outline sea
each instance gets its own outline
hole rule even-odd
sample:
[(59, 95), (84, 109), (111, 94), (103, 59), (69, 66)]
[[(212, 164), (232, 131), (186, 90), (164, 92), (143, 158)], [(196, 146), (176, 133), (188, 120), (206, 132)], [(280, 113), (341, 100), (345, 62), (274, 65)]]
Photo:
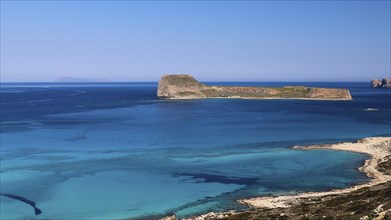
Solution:
[[(215, 85), (261, 86), (274, 87), (293, 85), (349, 89), (353, 97), (351, 101), (279, 100), (213, 99), (179, 100), (165, 100), (157, 97), (157, 82), (135, 83), (2, 83), (0, 91), (1, 104), (0, 167), (0, 219), (155, 219), (174, 213), (181, 218), (213, 211), (244, 210), (249, 207), (239, 204), (235, 200), (265, 195), (284, 195), (312, 191), (320, 191), (347, 187), (370, 181), (369, 177), (357, 170), (369, 156), (351, 152), (324, 150), (314, 150), (308, 151), (292, 149), (292, 146), (350, 141), (373, 136), (391, 136), (391, 89), (371, 89), (368, 82), (239, 82), (205, 82)], [(35, 215), (33, 205), (41, 211), (40, 215)]]

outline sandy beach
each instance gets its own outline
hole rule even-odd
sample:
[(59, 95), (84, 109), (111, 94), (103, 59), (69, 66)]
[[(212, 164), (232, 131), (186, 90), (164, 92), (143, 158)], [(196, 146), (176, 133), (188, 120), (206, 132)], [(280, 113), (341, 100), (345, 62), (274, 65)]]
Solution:
[[(376, 192), (382, 192), (388, 188), (384, 184), (391, 182), (391, 177), (390, 172), (382, 173), (379, 169), (379, 164), (385, 164), (390, 162), (391, 154), (391, 137), (369, 137), (353, 142), (345, 142), (333, 144), (325, 144), (305, 146), (293, 146), (292, 149), (303, 150), (310, 150), (323, 149), (348, 151), (366, 154), (370, 155), (370, 159), (366, 160), (363, 166), (359, 167), (360, 171), (371, 177), (371, 181), (343, 189), (337, 189), (329, 191), (319, 192), (309, 192), (292, 195), (276, 196), (265, 196), (252, 198), (248, 199), (238, 200), (238, 202), (252, 207), (252, 211), (239, 212), (231, 211), (219, 213), (212, 212), (197, 216), (193, 216), (185, 219), (192, 220), (217, 219), (244, 219), (256, 216), (261, 213), (262, 215), (254, 218), (263, 218), (266, 216), (273, 216), (273, 213), (280, 217), (287, 217), (285, 212), (293, 214), (298, 208), (301, 213), (301, 217), (309, 217), (304, 212), (300, 211), (300, 204), (314, 204), (315, 207), (322, 207), (315, 204), (324, 201), (333, 202), (333, 197), (337, 202), (346, 203), (346, 198), (350, 201), (346, 206), (352, 206), (351, 200), (358, 199), (359, 201), (364, 193), (375, 194), (367, 191), (367, 189), (372, 189)], [(389, 204), (382, 204), (377, 206), (373, 213), (377, 217), (373, 219), (387, 219), (386, 215), (390, 212)], [(364, 214), (362, 219), (367, 219)], [(338, 211), (334, 211), (338, 217)], [(368, 199), (370, 197), (363, 196)], [(354, 212), (350, 214), (358, 214)], [(377, 202), (382, 203), (382, 201)]]
[(304, 146), (293, 146), (294, 149), (302, 150), (325, 149), (347, 151), (369, 154), (371, 158), (365, 161), (364, 165), (359, 168), (360, 172), (364, 172), (373, 179), (369, 182), (344, 189), (339, 189), (323, 192), (310, 192), (293, 195), (280, 196), (260, 197), (240, 200), (237, 202), (249, 205), (253, 207), (271, 208), (288, 207), (297, 204), (302, 200), (316, 197), (320, 197), (345, 193), (349, 193), (356, 190), (366, 187), (368, 187), (387, 182), (391, 180), (391, 176), (380, 172), (377, 168), (378, 164), (387, 160), (391, 153), (391, 137), (372, 137), (358, 140), (357, 142), (346, 142), (334, 144), (327, 144)]

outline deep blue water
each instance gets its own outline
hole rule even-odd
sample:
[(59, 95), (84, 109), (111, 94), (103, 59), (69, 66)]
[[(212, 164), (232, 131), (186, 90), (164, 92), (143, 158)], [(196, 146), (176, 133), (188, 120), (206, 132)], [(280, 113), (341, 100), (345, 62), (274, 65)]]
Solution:
[[(283, 194), (346, 187), (369, 180), (365, 175), (356, 170), (368, 156), (349, 152), (321, 150), (305, 151), (289, 149), (295, 145), (348, 141), (370, 136), (391, 136), (391, 90), (369, 88), (367, 83), (289, 83), (231, 83), (215, 82), (210, 84), (270, 86), (301, 85), (350, 89), (353, 101), (263, 100), (217, 99), (185, 100), (163, 100), (156, 97), (157, 83), (89, 83), (77, 84), (55, 83), (15, 83), (1, 84), (1, 132), (0, 193), (18, 195), (33, 201), (42, 211), (41, 215), (35, 217), (33, 208), (24, 203), (4, 196), (0, 196), (0, 219), (123, 219), (143, 216), (150, 218), (174, 212), (181, 216), (213, 211), (246, 208), (236, 203), (235, 199), (270, 194)], [(375, 107), (378, 111), (364, 111)]]

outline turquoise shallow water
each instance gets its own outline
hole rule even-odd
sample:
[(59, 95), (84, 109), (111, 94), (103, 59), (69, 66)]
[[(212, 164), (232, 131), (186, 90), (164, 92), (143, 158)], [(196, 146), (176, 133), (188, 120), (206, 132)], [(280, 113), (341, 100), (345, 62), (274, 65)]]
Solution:
[[(143, 217), (152, 219), (168, 213), (174, 213), (183, 216), (206, 212), (246, 208), (234, 202), (236, 199), (269, 194), (286, 194), (305, 191), (314, 191), (346, 187), (369, 180), (366, 176), (356, 170), (368, 156), (360, 154), (322, 150), (306, 151), (289, 149), (294, 145), (348, 141), (364, 137), (380, 135), (391, 136), (391, 91), (381, 89), (369, 89), (367, 83), (306, 83), (314, 86), (350, 88), (354, 101), (257, 100), (212, 99), (198, 100), (161, 100), (156, 97), (156, 83), (107, 83), (103, 84), (1, 84), (1, 146), (0, 179), (1, 193), (18, 195), (35, 202), (42, 213), (36, 217), (31, 206), (11, 198), (0, 196), (0, 219), (121, 219)], [(276, 86), (296, 84), (295, 83), (241, 83), (238, 85), (251, 85)], [(367, 108), (375, 108), (379, 111), (363, 111)]]

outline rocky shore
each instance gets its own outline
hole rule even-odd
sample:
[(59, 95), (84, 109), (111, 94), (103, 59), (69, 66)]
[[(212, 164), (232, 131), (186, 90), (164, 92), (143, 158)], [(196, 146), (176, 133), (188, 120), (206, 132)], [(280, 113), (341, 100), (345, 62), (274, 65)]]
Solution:
[[(366, 173), (372, 180), (368, 182), (345, 189), (339, 189), (323, 192), (310, 192), (293, 195), (279, 196), (267, 196), (240, 200), (239, 203), (250, 205), (249, 211), (239, 212), (232, 211), (221, 213), (208, 213), (203, 215), (186, 218), (190, 220), (219, 219), (230, 219), (234, 220), (245, 219), (358, 219), (362, 220), (369, 219), (391, 219), (391, 137), (373, 137), (359, 140), (356, 142), (348, 142), (333, 144), (328, 144), (305, 146), (294, 146), (293, 149), (304, 150), (323, 149), (349, 151), (367, 154), (371, 156), (359, 170)], [(175, 215), (170, 218), (176, 219)]]
[(173, 99), (188, 99), (211, 98), (229, 98), (252, 99), (296, 99), (319, 100), (352, 100), (349, 90), (345, 89), (321, 88), (317, 88), (300, 86), (286, 86), (281, 88), (263, 87), (250, 87), (228, 86), (209, 86), (201, 83), (194, 79), (191, 75), (183, 74), (177, 75), (164, 75), (159, 82), (158, 87), (157, 96), (162, 98)]

